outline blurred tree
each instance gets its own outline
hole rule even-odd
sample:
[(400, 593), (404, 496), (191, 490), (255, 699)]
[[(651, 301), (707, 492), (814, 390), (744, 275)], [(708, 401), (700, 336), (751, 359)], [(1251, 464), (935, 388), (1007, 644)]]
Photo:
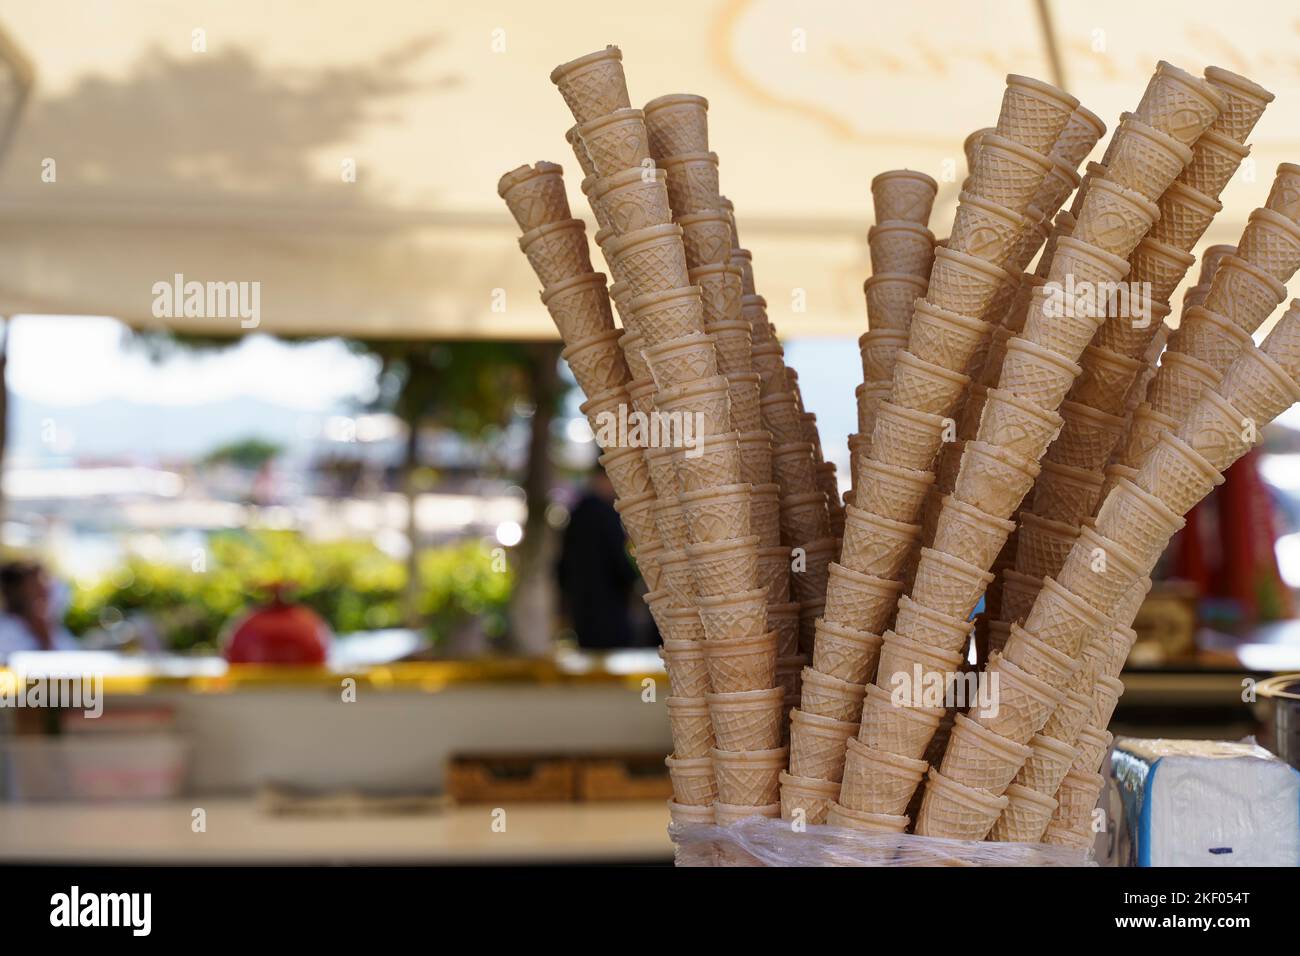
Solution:
[[(379, 362), (379, 392), (371, 407), (397, 415), (408, 428), (399, 479), (407, 501), (407, 536), (411, 546), (402, 605), (406, 622), (413, 627), (421, 624), (418, 564), (420, 545), (415, 509), (418, 494), (432, 484), (433, 475), (420, 461), (419, 433), (422, 427), (445, 427), (473, 442), (487, 443), (523, 411), (529, 418), (530, 436), (522, 481), (527, 515), (522, 540), (513, 552), (513, 589), (509, 635), (516, 650), (544, 654), (550, 645), (555, 609), (551, 569), (556, 542), (545, 517), (554, 473), (550, 444), (552, 424), (569, 386), (558, 376), (559, 342), (524, 343), (489, 340), (432, 341), (357, 338), (347, 342), (355, 352), (375, 357)], [(134, 333), (135, 338), (158, 359), (176, 350), (222, 349), (237, 345), (242, 339), (161, 332)]]
[(249, 437), (220, 445), (205, 455), (202, 460), (206, 464), (227, 464), (250, 470), (260, 469), (283, 452), (283, 446), (255, 437)]

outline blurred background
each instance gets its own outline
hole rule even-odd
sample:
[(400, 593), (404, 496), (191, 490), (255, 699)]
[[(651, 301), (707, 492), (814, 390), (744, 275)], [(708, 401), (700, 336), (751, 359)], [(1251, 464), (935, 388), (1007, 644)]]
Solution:
[[(654, 5), (389, 2), (375, 9), (341, 1), (0, 2), (0, 302), (3, 382), (0, 654), (11, 690), (28, 674), (102, 674), (107, 704), (101, 722), (0, 708), (5, 811), (56, 814), (67, 803), (78, 817), (0, 816), (0, 842), (14, 858), (668, 859), (662, 759), (669, 742), (655, 632), (611, 509), (578, 393), (495, 184), (502, 171), (544, 158), (573, 166), (563, 134), (572, 120), (547, 76), (553, 65), (613, 42), (621, 47), (634, 106), (669, 91), (707, 95), (712, 139), (763, 296), (843, 482), (855, 418), (872, 175), (906, 165), (941, 182), (933, 220), (942, 236), (965, 172), (962, 139), (995, 119), (1006, 72), (1030, 73), (1066, 87), (1113, 128), (1162, 58), (1194, 72), (1217, 63), (1276, 92), (1204, 245), (1234, 241), (1282, 161), (1300, 161), (1300, 15), (1283, 3), (1072, 4), (1047, 0), (980, 0), (935, 11), (883, 3), (669, 0)], [(1171, 548), (1143, 615), (1116, 732), (1232, 738), (1268, 727), (1241, 682), (1300, 666), (1300, 633), (1290, 622), (1300, 581), (1300, 418), (1292, 409)], [(245, 315), (188, 314), (159, 291), (191, 281), (249, 284)], [(189, 841), (190, 793), (224, 801), (225, 841)], [(495, 842), (485, 814), (504, 799), (528, 820)], [(269, 822), (287, 818), (315, 827), (290, 837)], [(572, 174), (570, 205), (593, 223)], [(601, 592), (598, 621), (574, 616)], [(443, 793), (482, 811), (448, 811)], [(384, 813), (428, 811), (412, 825)], [(329, 829), (335, 815), (372, 826)]]

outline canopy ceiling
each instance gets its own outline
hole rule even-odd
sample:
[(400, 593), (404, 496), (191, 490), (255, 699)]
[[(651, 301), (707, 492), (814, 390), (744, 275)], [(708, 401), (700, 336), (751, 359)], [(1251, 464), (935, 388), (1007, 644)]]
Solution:
[[(0, 312), (110, 314), (138, 326), (170, 325), (212, 334), (239, 333), (237, 319), (154, 319), (152, 286), (179, 273), (198, 281), (260, 281), (262, 329), (284, 333), (420, 337), (553, 335), (495, 184), (501, 171), (542, 158), (576, 167), (561, 134), (572, 122), (547, 76), (554, 64), (613, 42), (621, 46), (634, 104), (666, 92), (696, 91), (710, 98), (711, 139), (773, 319), (784, 334), (857, 334), (866, 326), (859, 288), (868, 270), (865, 235), (872, 218), (868, 180), (881, 170), (905, 165), (945, 181), (933, 226), (945, 235), (964, 168), (960, 144), (969, 131), (995, 120), (1005, 72), (1054, 77), (1053, 43), (1065, 85), (1112, 126), (1136, 101), (1158, 58), (1198, 71), (1211, 62), (1249, 75), (1279, 95), (1256, 131), (1252, 159), (1224, 193), (1225, 211), (1204, 242), (1234, 241), (1249, 210), (1264, 201), (1275, 164), (1300, 158), (1300, 24), (1278, 4), (1189, 0), (1176, 5), (1097, 0), (1080, 4), (1011, 0), (933, 6), (820, 0), (662, 0), (650, 5), (570, 0), (553, 3), (454, 3), (437, 0), (275, 2), (271, 0), (0, 0), (0, 27), (33, 68), (34, 85), (0, 168)], [(506, 289), (506, 312), (492, 311), (495, 289)], [(804, 290), (807, 312), (791, 313), (795, 290)], [(572, 206), (587, 212), (570, 174)], [(40, 175), (52, 158), (57, 180)], [(340, 173), (355, 162), (355, 183)]]

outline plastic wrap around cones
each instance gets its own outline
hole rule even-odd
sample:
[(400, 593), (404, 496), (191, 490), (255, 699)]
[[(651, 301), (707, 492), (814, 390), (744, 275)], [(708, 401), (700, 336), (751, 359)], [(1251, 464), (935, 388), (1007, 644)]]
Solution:
[(916, 821), (915, 831), (918, 835), (966, 840), (983, 840), (1009, 802), (1005, 796), (995, 796), (950, 780), (933, 767), (929, 773), (921, 808)]
[(974, 720), (995, 733), (1021, 744), (1026, 744), (1044, 725), (1065, 695), (1046, 682), (1031, 675), (1002, 656), (992, 658), (986, 670), (986, 678), (994, 688), (995, 700), (993, 706), (985, 708), (973, 708), (970, 715)]
[(693, 94), (668, 94), (656, 98), (645, 104), (644, 110), (651, 154), (657, 159), (674, 156), (708, 151), (707, 98)]
[(874, 331), (889, 329), (906, 331), (911, 321), (915, 301), (926, 293), (927, 283), (925, 278), (910, 274), (886, 274), (875, 274), (866, 280), (863, 287), (870, 329)]
[(904, 220), (887, 220), (879, 222), (868, 231), (868, 240), (873, 273), (902, 273), (925, 277), (929, 273), (934, 254), (935, 237), (924, 225)]
[(804, 713), (840, 720), (858, 722), (861, 717), (866, 684), (854, 683), (821, 673), (813, 668), (805, 668), (802, 674), (800, 708)]
[(849, 684), (866, 684), (875, 674), (882, 638), (878, 635), (845, 625), (818, 619), (815, 624), (816, 632), (813, 656), (813, 668), (823, 675), (836, 678)]
[(927, 224), (938, 188), (937, 182), (927, 174), (905, 169), (888, 171), (875, 176), (871, 181), (876, 223), (892, 220), (909, 221), (923, 226)]
[(1082, 370), (1077, 364), (1047, 347), (1018, 336), (1008, 340), (997, 386), (1043, 409), (1057, 409)]
[(1009, 518), (1014, 513), (1033, 484), (1040, 470), (1038, 463), (980, 440), (966, 442), (953, 494), (958, 498), (996, 517)]
[(840, 787), (837, 782), (794, 776), (783, 771), (779, 776), (781, 812), (783, 820), (797, 820), (796, 812), (801, 812), (803, 821), (809, 824), (827, 823), (827, 814), (837, 799)]
[(674, 800), (670, 799), (666, 801), (669, 810), (671, 822), (678, 825), (702, 824), (707, 825), (713, 825), (716, 821), (713, 805), (701, 806), (690, 806), (681, 804)]
[(832, 563), (829, 568), (830, 581), (828, 585), (824, 615), (826, 620), (874, 633), (879, 633), (891, 614), (901, 587), (901, 583), (854, 572), (836, 563)]
[(997, 297), (1002, 286), (1010, 280), (1008, 273), (992, 263), (953, 249), (941, 248), (936, 250), (925, 299), (937, 308), (974, 318), (981, 317)]
[(764, 806), (753, 806), (729, 804), (718, 800), (713, 805), (716, 824), (721, 827), (728, 827), (755, 817), (775, 819), (780, 817), (780, 803), (775, 803)]
[(997, 133), (990, 132), (983, 135), (971, 177), (965, 185), (965, 191), (1019, 212), (1024, 212), (1045, 177), (1052, 169), (1052, 162), (1046, 155)]
[(880, 516), (854, 506), (847, 506), (840, 563), (849, 569), (882, 578), (894, 578), (913, 554), (920, 534), (920, 527)]
[(877, 834), (891, 833), (902, 834), (911, 820), (905, 815), (882, 814), (855, 810), (837, 803), (828, 810), (826, 823), (830, 826)]
[(551, 82), (556, 85), (577, 122), (581, 124), (630, 105), (621, 61), (622, 57), (619, 48), (611, 45), (602, 50), (572, 60), (555, 68), (550, 75)]
[(857, 723), (808, 714), (796, 709), (790, 713), (791, 730), (790, 759), (789, 772), (796, 776), (832, 781), (841, 781), (844, 769), (845, 743), (857, 730)]
[(522, 232), (527, 232), (548, 223), (566, 221), (572, 218), (564, 185), (562, 168), (555, 163), (539, 162), (533, 166), (521, 166), (503, 175), (498, 183), (498, 193), (505, 202)]
[(1053, 796), (1040, 793), (1019, 784), (1011, 784), (1004, 793), (1009, 802), (987, 836), (990, 841), (1005, 842), (1039, 843), (1058, 805)]
[(984, 569), (952, 555), (929, 548), (922, 548), (910, 596), (918, 603), (948, 617), (965, 617), (973, 610), (993, 576)]
[(1224, 97), (1225, 103), (1211, 127), (1214, 131), (1230, 137), (1239, 142), (1244, 142), (1270, 102), (1274, 99), (1274, 94), (1259, 85), (1240, 75), (1216, 66), (1208, 66), (1204, 72), (1205, 79)]

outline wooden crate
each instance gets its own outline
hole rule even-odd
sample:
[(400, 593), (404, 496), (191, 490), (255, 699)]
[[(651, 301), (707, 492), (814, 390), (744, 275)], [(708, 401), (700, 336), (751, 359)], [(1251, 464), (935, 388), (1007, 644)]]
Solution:
[(578, 763), (577, 778), (578, 799), (585, 801), (620, 801), (669, 799), (672, 795), (671, 781), (662, 754), (637, 753), (598, 755), (581, 758)]
[(462, 803), (531, 802), (573, 802), (577, 797), (577, 761), (569, 756), (549, 754), (466, 754), (451, 757), (447, 768), (446, 789), (449, 796)]

